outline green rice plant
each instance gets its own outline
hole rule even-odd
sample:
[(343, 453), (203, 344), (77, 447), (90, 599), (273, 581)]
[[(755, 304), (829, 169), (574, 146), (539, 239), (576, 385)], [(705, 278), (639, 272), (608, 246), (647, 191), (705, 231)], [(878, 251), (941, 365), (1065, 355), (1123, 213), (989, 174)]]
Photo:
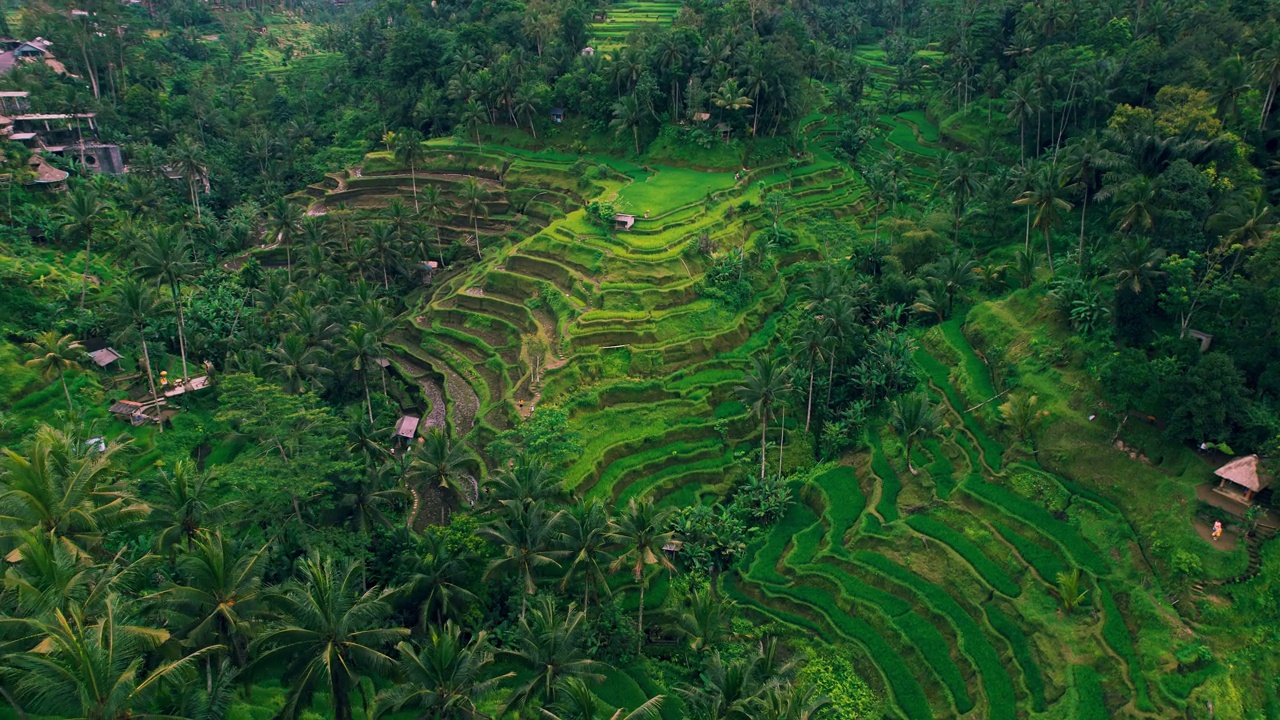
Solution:
[(925, 439), (920, 443), (934, 459), (924, 467), (929, 472), (935, 483), (935, 489), (939, 499), (945, 500), (949, 499), (956, 486), (954, 467), (950, 460), (946, 455), (940, 443), (934, 439)]
[(872, 447), (871, 468), (881, 482), (881, 495), (875, 509), (887, 524), (897, 521), (900, 517), (897, 506), (897, 497), (901, 489), (901, 483), (896, 473), (884, 455), (879, 434), (871, 431), (870, 436)]
[(912, 356), (936, 387), (943, 392), (952, 408), (960, 415), (964, 427), (976, 440), (982, 449), (984, 461), (995, 471), (1000, 470), (1004, 448), (989, 437), (974, 417), (965, 411), (966, 407), (963, 400), (950, 383), (948, 370), (931, 355), (922, 349), (918, 349)]
[(1020, 497), (1003, 486), (984, 481), (976, 481), (963, 484), (962, 489), (970, 495), (991, 505), (1055, 541), (1063, 548), (1074, 564), (1101, 576), (1108, 574), (1110, 570), (1109, 563), (1076, 529), (1054, 517), (1043, 508)]
[(959, 669), (951, 658), (951, 646), (935, 626), (915, 612), (909, 612), (893, 619), (894, 624), (920, 652), (924, 659), (947, 689), (955, 704), (957, 712), (963, 714), (973, 709), (974, 703)]
[[(624, 505), (634, 498), (641, 498), (684, 480), (691, 481), (701, 478), (714, 478), (723, 473), (726, 467), (733, 463), (732, 453), (726, 450), (723, 454), (715, 454), (692, 462), (683, 456), (673, 464), (653, 472), (645, 472), (642, 480), (623, 485), (616, 483), (611, 488), (614, 503), (617, 507)], [(719, 445), (718, 441), (707, 447), (718, 449)]]
[(995, 605), (987, 605), (986, 610), (987, 618), (992, 627), (1009, 642), (1016, 660), (1022, 672), (1025, 684), (1031, 699), (1033, 711), (1043, 712), (1046, 707), (1044, 682), (1040, 669), (1033, 656), (1027, 636), (1022, 629), (1021, 624), (1008, 616)]
[(975, 395), (970, 399), (973, 404), (985, 401), (995, 396), (996, 391), (992, 383), (990, 369), (978, 356), (962, 330), (963, 317), (956, 317), (940, 325), (943, 337), (957, 352), (961, 360), (961, 366)]
[(914, 530), (937, 540), (948, 546), (970, 564), (987, 585), (1006, 596), (1015, 597), (1021, 594), (1021, 587), (998, 565), (988, 557), (964, 535), (950, 527), (926, 515), (913, 515), (905, 521)]
[(1130, 677), (1135, 687), (1135, 704), (1138, 709), (1147, 712), (1154, 712), (1155, 708), (1152, 704), (1145, 679), (1141, 671), (1133, 645), (1133, 638), (1116, 603), (1109, 586), (1105, 583), (1098, 582), (1104, 619), (1101, 631), (1104, 640), (1125, 663)]
[(1059, 574), (1066, 572), (1066, 567), (1057, 553), (1046, 549), (1013, 530), (1007, 525), (997, 522), (991, 524), (1003, 538), (1012, 545), (1025, 562), (1033, 568), (1046, 583), (1052, 583)]
[(819, 520), (792, 538), (793, 543), (792, 550), (786, 561), (788, 566), (801, 567), (813, 561), (818, 552), (819, 544), (826, 533), (826, 526)]
[(865, 551), (854, 552), (854, 561), (874, 570), (908, 588), (923, 599), (934, 610), (948, 619), (957, 631), (962, 652), (973, 662), (978, 671), (989, 705), (986, 717), (1013, 720), (1016, 716), (1016, 698), (1010, 678), (1000, 657), (985, 636), (981, 627), (950, 594), (941, 588), (876, 553)]
[(1097, 673), (1092, 667), (1084, 665), (1073, 665), (1071, 674), (1076, 703), (1074, 718), (1078, 720), (1110, 720), (1112, 716), (1106, 706), (1102, 685)]
[(866, 499), (859, 485), (852, 467), (838, 466), (819, 475), (813, 482), (826, 495), (826, 505), (824, 516), (829, 526), (828, 534), (826, 539), (828, 552), (843, 554), (845, 538), (865, 508)]

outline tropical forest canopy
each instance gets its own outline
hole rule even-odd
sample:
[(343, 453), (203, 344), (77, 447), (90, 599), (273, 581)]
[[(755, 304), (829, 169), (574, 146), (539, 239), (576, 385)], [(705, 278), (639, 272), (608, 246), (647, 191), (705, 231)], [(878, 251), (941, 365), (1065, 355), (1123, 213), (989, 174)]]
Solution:
[[(0, 718), (419, 718), (446, 719), (1280, 718), (1280, 492), (1265, 487), (1280, 449), (1280, 108), (1280, 8), (1266, 0), (1041, 1), (839, 0), (284, 0), (0, 0), (0, 103), (0, 448)], [(1258, 487), (1220, 484), (1214, 469), (1244, 457)], [(86, 154), (117, 145), (128, 171), (113, 175)]]

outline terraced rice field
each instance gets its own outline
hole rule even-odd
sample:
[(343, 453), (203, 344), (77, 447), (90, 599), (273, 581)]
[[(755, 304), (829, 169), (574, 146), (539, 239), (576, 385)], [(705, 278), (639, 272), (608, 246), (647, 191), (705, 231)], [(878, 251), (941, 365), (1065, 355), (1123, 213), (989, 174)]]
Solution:
[[(633, 32), (648, 24), (670, 25), (681, 7), (681, 2), (672, 2), (636, 0), (601, 6), (593, 11), (593, 18), (590, 26), (592, 46), (598, 51), (610, 52), (625, 46), (627, 37)], [(604, 20), (597, 19), (594, 13), (605, 13)]]
[[(782, 281), (762, 288), (754, 305), (734, 313), (698, 297), (695, 285), (704, 271), (702, 255), (685, 251), (703, 235), (730, 248), (741, 243), (742, 223), (763, 227), (759, 211), (735, 212), (775, 189), (790, 195), (793, 213), (865, 218), (864, 182), (828, 152), (820, 112), (806, 121), (817, 139), (807, 166), (758, 168), (739, 183), (732, 175), (606, 161), (614, 175), (594, 184), (580, 185), (573, 156), (443, 143), (433, 144), (417, 182), (436, 185), (449, 197), (470, 176), (490, 191), (486, 214), (477, 219), (484, 259), (441, 276), (424, 296), (411, 329), (396, 338), (396, 368), (422, 385), (434, 418), (479, 448), (541, 404), (565, 409), (583, 450), (565, 472), (566, 483), (582, 495), (618, 504), (643, 495), (677, 506), (717, 499), (736, 470), (735, 448), (752, 444), (759, 428), (732, 393), (750, 356), (774, 341), (776, 311), (784, 300)], [(1051, 707), (1070, 717), (1099, 705), (1114, 713), (1162, 711), (1177, 706), (1176, 690), (1144, 684), (1127, 600), (1114, 589), (1128, 586), (1134, 563), (1101, 554), (1095, 527), (1127, 528), (1118, 512), (1095, 499), (1074, 495), (1064, 516), (1015, 491), (1009, 479), (1039, 468), (1004, 464), (1004, 448), (995, 438), (991, 406), (976, 415), (965, 411), (999, 391), (957, 319), (922, 337), (917, 355), (928, 393), (946, 411), (946, 428), (914, 450), (912, 475), (890, 430), (871, 432), (871, 447), (850, 465), (824, 468), (783, 521), (753, 544), (739, 574), (725, 579), (725, 590), (749, 612), (799, 633), (862, 650), (861, 672), (878, 683), (895, 716), (1019, 718)], [(317, 213), (340, 201), (374, 208), (397, 196), (411, 204), (411, 178), (382, 154), (372, 155), (361, 174), (336, 174), (301, 197)], [(886, 117), (881, 147), (907, 153), (923, 172), (935, 161), (937, 129), (919, 112)], [(1069, 567), (1082, 567), (1090, 593), (1103, 593), (1093, 616), (1062, 618), (1047, 585)], [(631, 232), (612, 231), (590, 223), (582, 208), (593, 196), (610, 199), (639, 218)], [(443, 222), (443, 236), (466, 241), (472, 218), (458, 215)], [(649, 597), (656, 608), (663, 591), (657, 586)]]

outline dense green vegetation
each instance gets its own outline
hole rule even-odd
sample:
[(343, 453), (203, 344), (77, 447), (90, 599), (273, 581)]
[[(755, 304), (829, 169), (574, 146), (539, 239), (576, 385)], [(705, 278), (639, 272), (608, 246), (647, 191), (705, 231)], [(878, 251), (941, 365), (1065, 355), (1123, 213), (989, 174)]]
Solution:
[[(7, 563), (0, 599), (0, 717), (243, 718), (912, 718), (1280, 718), (1280, 566), (1273, 490), (1252, 511), (1211, 491), (1212, 470), (1233, 455), (1280, 453), (1280, 349), (1275, 342), (1280, 125), (1280, 21), (1268, 2), (1036, 3), (502, 0), (296, 2), (0, 3), (0, 35), (48, 38), (64, 69), (24, 62), (0, 77), (0, 90), (29, 91), (32, 113), (95, 113), (101, 141), (122, 144), (129, 173), (93, 175), (72, 149), (45, 161), (72, 174), (65, 188), (32, 185), (28, 148), (9, 141), (0, 170), (0, 545)], [(111, 346), (124, 357), (99, 368), (85, 352)], [(133, 400), (164, 423), (108, 410)]]

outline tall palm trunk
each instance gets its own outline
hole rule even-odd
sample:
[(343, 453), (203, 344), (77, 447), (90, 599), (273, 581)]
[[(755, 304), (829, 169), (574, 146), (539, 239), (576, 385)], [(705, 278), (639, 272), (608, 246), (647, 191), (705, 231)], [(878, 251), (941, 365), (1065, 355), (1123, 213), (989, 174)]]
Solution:
[(641, 572), (641, 576), (638, 580), (640, 584), (640, 592), (638, 612), (638, 642), (637, 653), (642, 652), (644, 641), (644, 601), (647, 583), (645, 581)]
[(1088, 203), (1088, 188), (1086, 183), (1084, 190), (1079, 238), (1078, 253), (1078, 266), (1082, 275), (1084, 264), (1085, 226)]
[(805, 433), (807, 436), (810, 430), (810, 425), (812, 408), (814, 377), (814, 367), (812, 361), (811, 363), (808, 392), (806, 415)]
[(786, 405), (785, 401), (782, 405), (782, 410), (780, 424), (779, 455), (778, 462), (778, 471), (780, 477), (782, 473), (783, 461), (783, 452), (785, 444), (785, 417)]
[(1055, 275), (1051, 244), (1051, 233), (1049, 227), (1046, 225), (1043, 231), (1046, 247), (1046, 256), (1051, 276)]
[(179, 292), (177, 283), (175, 281), (171, 286), (175, 307), (177, 312), (179, 341), (180, 345), (180, 355), (182, 364), (184, 381), (189, 376), (185, 346), (184, 321), (184, 316), (179, 298)]
[(766, 465), (767, 409), (762, 414), (762, 422), (761, 445), (760, 451), (761, 457), (761, 479), (765, 478)]
[(416, 185), (416, 163), (410, 162), (412, 188), (415, 205), (415, 214), (421, 213), (420, 212), (418, 197), (418, 191)]
[(475, 239), (477, 255), (478, 259), (482, 259), (481, 240), (478, 231), (478, 225), (476, 217), (473, 211), (472, 215), (473, 229)]
[[(158, 411), (158, 396), (151, 364), (149, 357), (149, 352), (147, 343), (143, 334), (143, 325), (139, 322), (138, 330), (141, 342), (149, 387), (153, 400), (157, 405)], [(163, 422), (159, 422), (159, 432), (163, 434)]]
[(372, 425), (374, 421), (371, 404), (370, 394), (367, 379), (367, 371), (362, 371), (362, 376), (364, 388), (364, 393), (366, 397), (366, 403), (369, 421)]
[(82, 289), (79, 304), (80, 309), (83, 310), (85, 304), (85, 300), (87, 288), (87, 280), (89, 271), (91, 256), (91, 233), (86, 233), (86, 256), (82, 276)]
[(59, 379), (63, 389), (67, 404), (69, 413), (73, 412), (73, 408), (71, 398), (69, 394), (69, 390), (65, 378), (65, 372), (59, 367)]

